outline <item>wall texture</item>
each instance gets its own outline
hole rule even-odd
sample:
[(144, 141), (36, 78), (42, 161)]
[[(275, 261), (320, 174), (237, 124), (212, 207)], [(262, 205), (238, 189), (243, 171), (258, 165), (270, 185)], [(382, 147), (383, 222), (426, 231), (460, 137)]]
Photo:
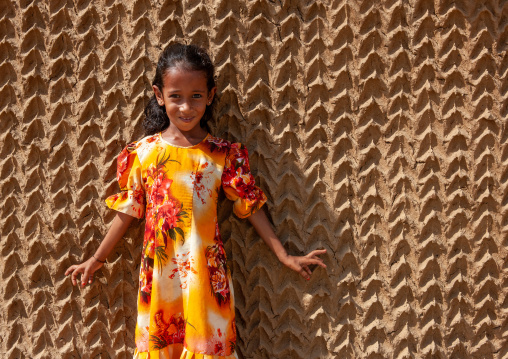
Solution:
[(282, 267), (247, 222), (234, 218), (226, 201), (220, 211), (223, 235), (233, 267), (240, 355), (246, 358), (508, 358), (508, 4), (507, 0), (305, 1), (43, 0), (2, 0), (0, 4), (0, 271), (1, 275), (0, 350), (2, 358), (128, 358), (132, 356), (143, 221), (135, 221), (92, 287), (75, 288), (64, 274), (66, 267), (88, 258), (97, 248), (115, 214), (104, 205), (105, 197), (119, 190), (115, 179), (116, 157), (126, 142), (141, 138), (142, 111), (152, 93), (150, 84), (159, 50), (174, 40), (198, 44), (207, 48), (216, 63), (220, 94), (213, 134), (247, 144), (255, 177), (269, 198), (267, 209), (281, 240), (292, 255), (326, 247), (328, 271), (317, 267), (310, 282)]

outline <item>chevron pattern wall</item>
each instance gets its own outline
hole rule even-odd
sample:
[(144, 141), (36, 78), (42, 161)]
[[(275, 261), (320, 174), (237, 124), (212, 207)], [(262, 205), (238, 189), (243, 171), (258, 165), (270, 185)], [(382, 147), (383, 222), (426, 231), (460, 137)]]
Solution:
[(77, 289), (63, 273), (70, 265), (89, 258), (100, 243), (114, 215), (104, 204), (105, 197), (118, 191), (115, 159), (126, 142), (142, 138), (143, 109), (152, 93), (150, 85), (161, 48), (175, 41), (205, 46), (216, 64), (219, 94), (212, 134), (247, 144), (256, 181), (268, 195), (267, 211), (279, 237), (291, 255), (325, 247), (327, 270), (316, 268), (309, 282), (282, 266), (248, 223), (233, 216), (227, 200), (220, 205), (221, 228), (233, 270), (240, 358), (331, 358), (508, 358), (508, 0), (333, 0), (327, 1), (273, 0), (126, 0), (2, 0), (0, 7), (0, 269), (3, 284), (0, 289), (0, 352), (2, 358), (131, 358), (134, 348), (134, 331), (143, 221), (136, 221), (108, 259), (92, 287)]

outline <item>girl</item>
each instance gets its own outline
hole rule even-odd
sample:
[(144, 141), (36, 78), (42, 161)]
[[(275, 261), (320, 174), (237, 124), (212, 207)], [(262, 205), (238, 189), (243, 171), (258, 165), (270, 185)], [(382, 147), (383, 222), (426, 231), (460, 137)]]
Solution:
[(315, 250), (304, 256), (288, 255), (273, 231), (264, 212), (259, 210), (266, 200), (265, 194), (256, 186), (249, 167), (247, 150), (241, 143), (232, 143), (208, 134), (207, 121), (211, 118), (215, 92), (214, 66), (204, 50), (192, 45), (175, 44), (166, 48), (160, 55), (153, 84), (154, 96), (146, 108), (144, 126), (146, 137), (127, 145), (120, 153), (117, 164), (117, 177), (121, 192), (106, 198), (106, 204), (118, 212), (105, 238), (93, 256), (84, 263), (70, 266), (65, 274), (70, 274), (74, 286), (80, 272), (82, 286), (93, 281), (93, 273), (99, 269), (134, 217), (146, 219), (138, 293), (138, 316), (135, 331), (135, 345), (134, 358), (228, 358), (235, 358), (236, 333), (233, 288), (217, 220), (217, 199), (221, 187), (229, 199), (234, 201), (233, 211), (239, 218), (248, 218), (258, 233), (283, 264), (299, 273), (308, 280), (311, 274), (308, 265), (315, 264), (326, 267), (319, 255), (327, 250)]

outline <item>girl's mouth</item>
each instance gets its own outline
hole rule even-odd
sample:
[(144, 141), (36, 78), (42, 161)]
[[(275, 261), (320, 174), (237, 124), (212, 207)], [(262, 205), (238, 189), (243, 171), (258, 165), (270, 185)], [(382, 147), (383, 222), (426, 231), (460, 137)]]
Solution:
[(180, 117), (180, 119), (184, 122), (191, 122), (193, 119), (193, 117), (189, 117), (185, 118), (186, 117)]

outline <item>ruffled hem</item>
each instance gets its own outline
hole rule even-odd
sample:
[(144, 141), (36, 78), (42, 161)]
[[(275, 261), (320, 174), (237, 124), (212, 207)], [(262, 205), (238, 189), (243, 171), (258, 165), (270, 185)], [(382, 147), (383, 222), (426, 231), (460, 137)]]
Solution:
[(254, 191), (256, 199), (252, 200), (241, 198), (236, 199), (233, 205), (233, 211), (235, 215), (239, 218), (246, 218), (257, 212), (264, 205), (267, 200), (267, 198), (260, 188), (255, 187)]
[(188, 350), (185, 347), (179, 359), (239, 359), (234, 351), (231, 355), (225, 356), (212, 355), (195, 353)]
[(133, 359), (239, 359), (235, 351), (231, 355), (225, 356), (214, 355), (195, 353), (191, 351), (186, 348), (183, 348), (183, 344), (171, 344), (159, 350), (152, 351), (148, 352), (139, 352), (136, 347)]
[(143, 217), (145, 208), (144, 204), (137, 201), (135, 191), (127, 190), (110, 196), (105, 199), (105, 202), (108, 207), (112, 209), (129, 215), (135, 217), (139, 219)]

